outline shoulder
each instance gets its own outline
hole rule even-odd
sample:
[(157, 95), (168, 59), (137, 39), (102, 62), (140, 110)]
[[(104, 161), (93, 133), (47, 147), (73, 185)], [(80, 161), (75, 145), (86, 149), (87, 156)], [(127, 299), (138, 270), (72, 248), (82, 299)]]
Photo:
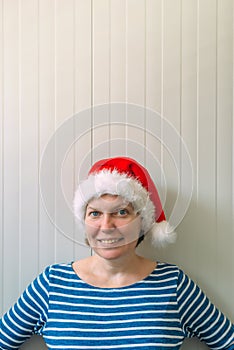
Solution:
[(170, 273), (179, 274), (181, 270), (177, 265), (165, 262), (157, 262), (156, 271), (161, 274), (166, 274)]
[(42, 273), (43, 274), (47, 276), (56, 275), (70, 274), (73, 273), (72, 264), (73, 263), (55, 263), (57, 264), (52, 264), (45, 267)]
[(178, 285), (187, 277), (183, 270), (178, 266), (175, 264), (173, 264), (165, 262), (157, 262), (157, 265), (155, 271), (154, 271), (156, 275), (166, 280), (170, 280), (168, 279), (174, 280), (177, 285)]
[(52, 264), (45, 267), (43, 271), (39, 274), (38, 278), (39, 280), (43, 280), (49, 284), (50, 284), (51, 281), (56, 278), (68, 278), (74, 275), (74, 272), (72, 268), (72, 263), (58, 263), (56, 264)]

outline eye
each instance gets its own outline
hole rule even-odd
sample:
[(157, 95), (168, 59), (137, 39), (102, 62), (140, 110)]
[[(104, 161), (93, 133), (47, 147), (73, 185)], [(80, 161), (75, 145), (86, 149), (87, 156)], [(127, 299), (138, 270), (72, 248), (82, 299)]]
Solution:
[(120, 210), (116, 213), (120, 216), (126, 216), (128, 213), (129, 212), (125, 209), (118, 209)]
[(89, 211), (89, 216), (95, 218), (100, 216), (100, 212), (98, 211), (91, 211), (90, 213)]

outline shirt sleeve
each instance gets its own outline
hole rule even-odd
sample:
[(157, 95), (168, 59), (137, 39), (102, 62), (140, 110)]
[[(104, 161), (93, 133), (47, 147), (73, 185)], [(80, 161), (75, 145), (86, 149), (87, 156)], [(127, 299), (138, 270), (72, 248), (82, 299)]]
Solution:
[(179, 275), (177, 293), (177, 297), (181, 324), (186, 337), (190, 337), (197, 336), (202, 341), (206, 343), (210, 349), (223, 350), (225, 349), (234, 350), (234, 326), (210, 301), (201, 289), (186, 275), (180, 270)]
[(49, 295), (49, 274), (50, 266), (31, 283), (18, 299), (14, 306), (9, 309), (9, 311), (4, 314), (0, 321), (0, 349), (4, 350), (17, 349), (29, 338), (34, 334), (40, 334), (44, 325), (45, 325), (47, 318)]

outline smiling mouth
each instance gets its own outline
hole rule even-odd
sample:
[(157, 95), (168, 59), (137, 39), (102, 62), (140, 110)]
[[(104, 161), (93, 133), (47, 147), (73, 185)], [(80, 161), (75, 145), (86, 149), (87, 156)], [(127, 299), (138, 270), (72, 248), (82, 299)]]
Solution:
[(117, 243), (121, 241), (122, 239), (123, 241), (123, 238), (119, 238), (117, 239), (98, 239), (98, 242), (105, 244), (109, 244), (109, 245)]

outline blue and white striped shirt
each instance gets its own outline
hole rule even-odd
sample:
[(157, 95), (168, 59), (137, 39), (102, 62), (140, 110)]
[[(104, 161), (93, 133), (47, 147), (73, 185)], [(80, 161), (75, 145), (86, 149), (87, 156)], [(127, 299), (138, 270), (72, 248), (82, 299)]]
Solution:
[(118, 288), (101, 288), (89, 285), (79, 278), (72, 268), (72, 264), (58, 264), (50, 266), (31, 283), (16, 303), (2, 318), (0, 324), (0, 349), (18, 349), (21, 344), (33, 334), (42, 335), (49, 349), (54, 350), (77, 349), (119, 349), (123, 350), (136, 349), (142, 350), (157, 349), (179, 349), (185, 337), (197, 336), (212, 349), (225, 349), (234, 350), (234, 325), (214, 306), (196, 284), (185, 275), (177, 266), (159, 262), (156, 269), (144, 279), (131, 285)]

